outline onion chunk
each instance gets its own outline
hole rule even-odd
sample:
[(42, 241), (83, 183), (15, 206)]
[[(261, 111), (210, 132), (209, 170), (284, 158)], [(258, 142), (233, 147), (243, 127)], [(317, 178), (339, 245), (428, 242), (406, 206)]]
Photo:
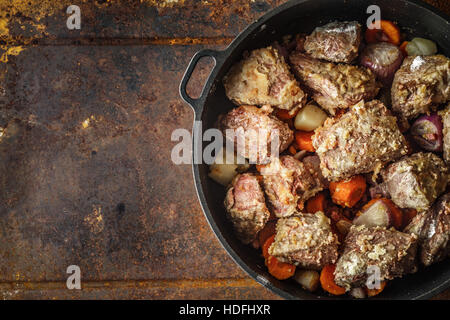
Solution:
[(438, 152), (442, 151), (443, 147), (443, 128), (441, 119), (439, 115), (435, 114), (425, 115), (420, 117), (415, 121), (411, 127), (410, 132), (411, 136), (418, 146), (425, 150)]

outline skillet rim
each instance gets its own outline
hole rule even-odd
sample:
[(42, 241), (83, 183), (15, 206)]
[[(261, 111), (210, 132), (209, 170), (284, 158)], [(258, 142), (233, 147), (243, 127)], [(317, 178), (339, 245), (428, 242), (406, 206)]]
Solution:
[[(313, 0), (291, 0), (269, 11), (250, 24), (234, 38), (232, 42), (222, 51), (212, 51), (215, 64), (203, 88), (200, 98), (187, 100), (185, 98), (186, 94), (182, 90), (180, 85), (180, 94), (183, 100), (191, 106), (194, 112), (194, 122), (201, 120), (203, 113), (206, 100), (217, 77), (219, 71), (232, 53), (241, 43), (244, 40), (252, 34), (271, 18), (292, 7), (305, 3), (315, 1)], [(293, 295), (279, 288), (268, 279), (254, 271), (241, 259), (239, 255), (230, 245), (222, 234), (219, 227), (214, 219), (208, 206), (201, 182), (199, 167), (200, 165), (193, 162), (192, 166), (192, 170), (196, 192), (203, 212), (210, 227), (218, 240), (227, 253), (238, 266), (253, 279), (263, 286), (284, 299), (297, 300), (348, 300), (350, 297), (332, 296), (313, 296), (310, 298), (304, 298)], [(450, 16), (444, 13), (438, 9), (421, 0), (399, 0), (405, 3), (413, 4), (436, 15), (450, 24)], [(441, 282), (432, 289), (423, 293), (412, 296), (411, 300), (418, 300), (430, 298), (440, 293), (450, 287), (450, 278), (445, 281)], [(182, 79), (182, 84), (187, 82), (189, 76), (188, 71), (195, 59), (194, 55)], [(193, 141), (193, 151), (196, 146), (195, 138)], [(305, 291), (305, 295), (312, 295)], [(396, 299), (405, 299), (400, 296)], [(379, 298), (384, 299), (381, 295)]]

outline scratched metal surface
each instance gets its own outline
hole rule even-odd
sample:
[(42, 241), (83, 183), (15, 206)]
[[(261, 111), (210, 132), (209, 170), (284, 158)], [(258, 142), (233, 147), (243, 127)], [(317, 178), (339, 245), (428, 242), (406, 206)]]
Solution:
[[(278, 299), (275, 295), (247, 277), (223, 250), (206, 223), (195, 194), (190, 165), (175, 166), (170, 160), (171, 132), (176, 128), (191, 128), (194, 113), (178, 98), (178, 84), (191, 56), (201, 48), (223, 48), (241, 30), (255, 19), (285, 1), (182, 1), (137, 1), (133, 4), (117, 1), (81, 1), (82, 29), (69, 31), (65, 26), (69, 1), (0, 1), (0, 199), (0, 298), (9, 299), (219, 299)], [(73, 264), (81, 266), (83, 290), (66, 290), (66, 267)], [(193, 93), (198, 92), (208, 74), (208, 63), (199, 65), (190, 86)], [(449, 2), (432, 1), (450, 14)], [(438, 298), (450, 298), (450, 290)]]

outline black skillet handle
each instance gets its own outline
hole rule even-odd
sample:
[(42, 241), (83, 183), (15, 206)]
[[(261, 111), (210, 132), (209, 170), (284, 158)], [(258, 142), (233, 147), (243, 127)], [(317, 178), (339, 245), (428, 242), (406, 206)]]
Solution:
[(199, 60), (204, 57), (213, 57), (215, 64), (211, 72), (212, 73), (214, 69), (218, 64), (218, 60), (222, 57), (222, 52), (209, 49), (204, 49), (197, 52), (192, 58), (183, 76), (179, 89), (182, 99), (192, 107), (196, 113), (200, 110), (203, 100), (204, 96), (204, 86), (201, 94), (199, 98), (194, 99), (189, 96), (186, 90), (187, 85), (192, 74)]

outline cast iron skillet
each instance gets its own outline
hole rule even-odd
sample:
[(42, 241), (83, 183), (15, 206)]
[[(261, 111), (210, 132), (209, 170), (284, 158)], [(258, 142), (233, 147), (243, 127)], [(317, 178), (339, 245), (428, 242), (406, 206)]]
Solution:
[[(357, 20), (364, 26), (369, 15), (366, 11), (369, 5), (378, 5), (381, 9), (381, 19), (397, 21), (409, 38), (416, 36), (432, 39), (438, 44), (440, 53), (450, 57), (450, 19), (431, 6), (416, 0), (293, 0), (269, 12), (249, 26), (223, 51), (201, 50), (194, 55), (180, 84), (180, 96), (193, 108), (196, 120), (202, 120), (203, 130), (213, 127), (218, 115), (226, 112), (235, 107), (225, 96), (222, 79), (233, 63), (241, 59), (243, 51), (264, 47), (285, 35), (303, 32), (309, 34), (316, 27), (335, 20)], [(193, 170), (196, 188), (204, 213), (215, 234), (225, 249), (238, 265), (257, 281), (280, 296), (289, 299), (315, 299), (344, 298), (306, 292), (292, 280), (278, 281), (267, 272), (264, 262), (257, 251), (240, 243), (234, 235), (230, 224), (225, 217), (225, 210), (223, 204), (225, 189), (207, 177), (208, 166), (204, 164), (193, 164)], [(450, 286), (450, 258), (443, 262), (391, 282), (384, 292), (375, 298), (382, 299), (425, 299), (437, 294)], [(186, 92), (187, 83), (197, 63), (203, 57), (211, 57), (216, 61), (201, 95), (198, 99), (191, 98)]]

